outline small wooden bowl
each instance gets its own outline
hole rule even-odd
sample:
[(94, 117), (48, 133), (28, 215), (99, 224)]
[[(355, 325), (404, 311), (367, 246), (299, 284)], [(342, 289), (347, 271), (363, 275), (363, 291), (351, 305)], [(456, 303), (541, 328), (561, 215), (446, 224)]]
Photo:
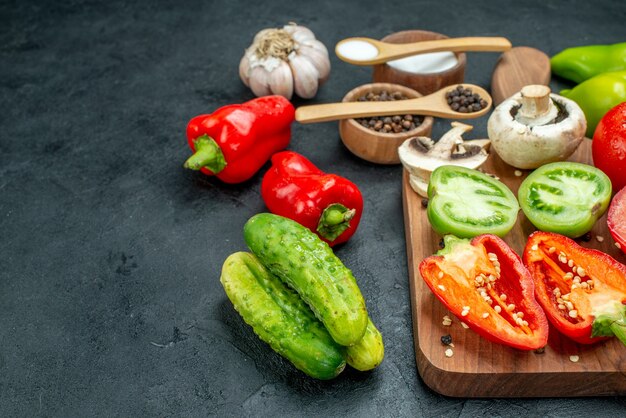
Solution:
[[(339, 132), (343, 143), (352, 153), (365, 160), (380, 164), (400, 164), (398, 148), (407, 138), (418, 136), (430, 136), (433, 124), (433, 117), (427, 115), (421, 124), (412, 130), (398, 133), (382, 133), (362, 126), (353, 119), (344, 119), (339, 122)], [(404, 86), (388, 83), (372, 83), (357, 87), (346, 94), (342, 102), (356, 101), (360, 97), (370, 92), (379, 93), (383, 91), (394, 92), (400, 92), (408, 98), (415, 98), (423, 96), (416, 91)]]
[[(373, 82), (379, 82), (396, 83), (413, 89), (424, 95), (430, 94), (446, 86), (454, 84), (463, 83), (466, 63), (466, 53), (455, 53), (457, 60), (457, 64), (453, 67), (444, 71), (433, 73), (416, 73), (408, 72), (394, 68), (386, 64), (373, 65)], [(382, 41), (390, 43), (408, 43), (431, 40), (444, 39), (449, 37), (442, 34), (428, 31), (416, 30), (408, 30), (391, 34), (383, 38)]]

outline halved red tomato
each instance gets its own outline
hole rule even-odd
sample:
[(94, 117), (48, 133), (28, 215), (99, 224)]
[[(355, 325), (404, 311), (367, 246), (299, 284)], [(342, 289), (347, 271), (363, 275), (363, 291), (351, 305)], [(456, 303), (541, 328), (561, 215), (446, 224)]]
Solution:
[(616, 194), (612, 200), (608, 212), (608, 217), (607, 222), (609, 230), (615, 241), (619, 245), (621, 250), (626, 254), (626, 186)]

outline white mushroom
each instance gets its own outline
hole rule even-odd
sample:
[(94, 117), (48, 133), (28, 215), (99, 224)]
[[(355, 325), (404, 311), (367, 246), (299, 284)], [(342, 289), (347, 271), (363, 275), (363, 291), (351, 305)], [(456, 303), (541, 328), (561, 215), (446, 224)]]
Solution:
[(575, 102), (555, 94), (550, 94), (550, 87), (539, 85), (524, 86), (521, 91), (503, 102), (495, 109), (488, 121), (488, 135), (496, 152), (507, 163), (517, 168), (526, 169), (532, 169), (551, 162), (566, 160), (577, 148), (584, 137), (586, 129), (586, 120), (583, 112)]
[(430, 137), (415, 137), (407, 139), (398, 149), (400, 159), (404, 167), (410, 175), (410, 185), (420, 196), (427, 197), (427, 189), (431, 173), (438, 167), (444, 165), (455, 165), (475, 169), (484, 163), (488, 156), (488, 149), (490, 143), (489, 139), (463, 140), (462, 135), (474, 128), (472, 126), (457, 122), (452, 122), (452, 128), (447, 132), (435, 143)]

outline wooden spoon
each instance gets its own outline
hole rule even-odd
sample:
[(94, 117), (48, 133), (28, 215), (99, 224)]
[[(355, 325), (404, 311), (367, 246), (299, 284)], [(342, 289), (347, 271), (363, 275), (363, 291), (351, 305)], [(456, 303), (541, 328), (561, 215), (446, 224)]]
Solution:
[[(366, 37), (354, 37), (342, 40), (336, 46), (335, 51), (338, 57), (346, 62), (357, 65), (373, 65), (413, 55), (431, 52), (449, 51), (453, 52), (474, 51), (506, 51), (511, 49), (511, 43), (504, 37), (474, 37), (452, 38), (401, 44), (388, 43)], [(355, 53), (358, 49), (362, 54), (357, 58), (356, 53), (350, 57), (351, 47)]]
[[(390, 101), (345, 102), (305, 106), (299, 107), (296, 111), (296, 120), (302, 123), (311, 123), (342, 119), (376, 116), (404, 115), (408, 114), (430, 116), (454, 119), (472, 119), (482, 116), (488, 112), (492, 103), (491, 97), (487, 91), (478, 86), (466, 83), (447, 86), (429, 95), (413, 99)], [(448, 104), (445, 96), (447, 92), (454, 89), (460, 85), (470, 89), (487, 102), (487, 106), (479, 111), (468, 113), (463, 113), (452, 110)]]

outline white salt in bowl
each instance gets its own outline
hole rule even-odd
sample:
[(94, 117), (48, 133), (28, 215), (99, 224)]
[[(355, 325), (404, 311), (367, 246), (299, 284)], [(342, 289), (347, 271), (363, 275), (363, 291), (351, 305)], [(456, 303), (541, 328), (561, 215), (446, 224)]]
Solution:
[[(424, 95), (428, 95), (449, 85), (463, 83), (466, 63), (466, 53), (458, 53), (444, 52), (416, 55), (400, 60), (373, 66), (373, 81), (399, 84), (415, 90)], [(391, 34), (380, 40), (389, 43), (410, 43), (431, 40), (444, 39), (449, 37), (439, 33), (419, 30), (408, 30)], [(406, 71), (411, 67), (414, 71)]]

